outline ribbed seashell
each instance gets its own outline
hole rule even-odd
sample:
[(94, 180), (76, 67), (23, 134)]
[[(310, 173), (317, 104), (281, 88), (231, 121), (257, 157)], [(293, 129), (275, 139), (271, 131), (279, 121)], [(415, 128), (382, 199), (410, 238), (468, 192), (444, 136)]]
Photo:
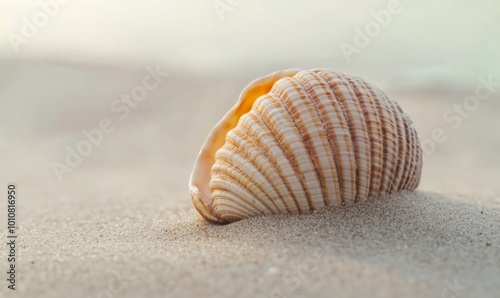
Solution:
[(337, 206), (366, 200), (381, 194), (414, 189), (419, 185), (422, 165), (422, 152), (416, 132), (410, 119), (396, 102), (388, 98), (384, 92), (360, 78), (325, 69), (315, 69), (306, 71), (290, 70), (274, 73), (254, 81), (243, 90), (237, 103), (211, 131), (200, 152), (191, 175), (190, 186), (192, 200), (196, 208), (203, 217), (212, 222), (226, 223), (261, 214), (292, 213), (305, 213), (327, 206)]

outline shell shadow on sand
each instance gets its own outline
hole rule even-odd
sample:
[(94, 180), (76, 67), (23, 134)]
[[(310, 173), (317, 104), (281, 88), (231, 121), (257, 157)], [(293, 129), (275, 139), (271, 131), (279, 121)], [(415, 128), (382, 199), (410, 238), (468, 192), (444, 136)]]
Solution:
[[(220, 266), (231, 268), (244, 268), (251, 263), (264, 272), (262, 276), (255, 276), (253, 283), (261, 283), (264, 290), (276, 290), (284, 295), (302, 291), (309, 295), (351, 286), (353, 293), (365, 293), (358, 287), (366, 283), (366, 294), (377, 294), (369, 285), (370, 279), (380, 279), (381, 287), (392, 278), (402, 279), (405, 287), (393, 289), (391, 293), (405, 294), (408, 288), (418, 287), (422, 294), (426, 292), (437, 297), (449, 288), (460, 291), (465, 297), (469, 295), (487, 297), (498, 289), (491, 277), (500, 276), (500, 210), (492, 207), (466, 204), (435, 193), (418, 191), (414, 192), (402, 192), (348, 207), (329, 208), (309, 214), (260, 216), (225, 225), (211, 224), (194, 217), (167, 228), (168, 241), (186, 241), (195, 242), (196, 250), (190, 252), (191, 260), (198, 259), (201, 264), (217, 264), (217, 274), (229, 274), (230, 270), (224, 271)], [(329, 288), (314, 288), (314, 280), (326, 277), (333, 281)], [(244, 289), (244, 277), (234, 273), (232, 279), (236, 283), (241, 282)], [(353, 284), (350, 278), (358, 279)]]

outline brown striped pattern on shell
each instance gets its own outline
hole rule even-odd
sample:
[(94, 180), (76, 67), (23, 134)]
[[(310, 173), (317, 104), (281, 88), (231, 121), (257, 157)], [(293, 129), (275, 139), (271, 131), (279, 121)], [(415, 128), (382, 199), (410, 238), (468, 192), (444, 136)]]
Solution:
[(191, 190), (195, 205), (202, 215), (209, 220), (219, 222), (229, 222), (256, 215), (283, 213), (304, 213), (324, 207), (364, 201), (383, 193), (390, 193), (405, 189), (410, 190), (418, 187), (422, 164), (422, 153), (417, 134), (410, 119), (396, 102), (390, 99), (379, 89), (359, 78), (328, 70), (299, 71), (275, 81), (270, 90), (255, 100), (250, 110), (240, 116), (236, 126), (226, 132), (224, 144), (216, 150), (209, 180), (209, 199), (196, 198), (198, 190)]

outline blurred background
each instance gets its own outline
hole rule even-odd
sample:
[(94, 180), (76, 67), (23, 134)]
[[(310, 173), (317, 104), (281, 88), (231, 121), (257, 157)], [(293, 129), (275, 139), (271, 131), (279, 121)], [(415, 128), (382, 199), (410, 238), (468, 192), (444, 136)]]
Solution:
[[(480, 202), (500, 203), (500, 90), (500, 3), (495, 0), (474, 2), (462, 0), (382, 1), (298, 1), (242, 1), (238, 0), (144, 1), (16, 0), (0, 0), (0, 19), (0, 182), (18, 182), (26, 209), (35, 214), (41, 205), (78, 206), (87, 202), (122, 202), (126, 200), (148, 203), (149, 198), (166, 206), (189, 205), (187, 182), (196, 155), (208, 131), (236, 101), (239, 93), (251, 80), (277, 70), (291, 68), (328, 68), (360, 76), (380, 87), (397, 100), (414, 121), (426, 151), (421, 189), (452, 194), (457, 197), (474, 194)], [(85, 149), (89, 143), (83, 131), (98, 129), (103, 118), (110, 123), (112, 132), (104, 133), (98, 144)], [(88, 155), (73, 159), (73, 167), (67, 163), (68, 155), (79, 148)], [(482, 88), (485, 99), (474, 100), (476, 89), (489, 80), (488, 87)], [(461, 113), (454, 107), (465, 105), (465, 112)], [(148, 79), (150, 89), (141, 88)]]

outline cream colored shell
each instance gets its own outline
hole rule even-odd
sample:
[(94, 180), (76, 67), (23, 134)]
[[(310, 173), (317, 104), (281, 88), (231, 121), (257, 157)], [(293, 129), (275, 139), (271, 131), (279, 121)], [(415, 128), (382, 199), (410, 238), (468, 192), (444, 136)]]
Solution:
[(390, 99), (379, 89), (360, 78), (325, 69), (316, 69), (307, 71), (289, 70), (275, 73), (256, 80), (244, 89), (238, 102), (211, 131), (201, 150), (191, 175), (190, 188), (193, 203), (202, 216), (209, 221), (223, 223), (261, 214), (292, 213), (305, 213), (327, 206), (335, 206), (367, 200), (380, 194), (415, 189), (419, 183), (422, 165), (422, 152), (416, 132), (410, 119), (396, 102)]

